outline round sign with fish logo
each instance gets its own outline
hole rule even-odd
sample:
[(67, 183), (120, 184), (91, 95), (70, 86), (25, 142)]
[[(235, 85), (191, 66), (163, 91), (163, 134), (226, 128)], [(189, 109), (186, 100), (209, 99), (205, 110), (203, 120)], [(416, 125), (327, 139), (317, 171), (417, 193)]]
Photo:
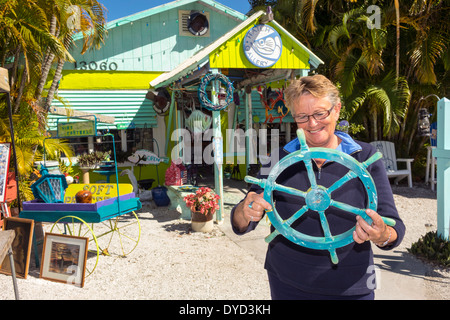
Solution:
[(280, 34), (272, 27), (264, 24), (260, 24), (255, 26), (248, 31), (244, 37), (243, 46), (244, 52), (248, 60), (254, 65), (261, 68), (266, 68), (275, 64), (280, 58), (282, 50), (282, 42)]

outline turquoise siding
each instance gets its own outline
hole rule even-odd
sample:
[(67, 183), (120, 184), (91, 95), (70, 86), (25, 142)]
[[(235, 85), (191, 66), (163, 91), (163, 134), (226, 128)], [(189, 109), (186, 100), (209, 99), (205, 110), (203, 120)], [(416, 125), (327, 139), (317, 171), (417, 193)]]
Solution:
[[(102, 129), (106, 128), (115, 129), (117, 124), (126, 124), (133, 123), (137, 127), (142, 128), (146, 125), (147, 128), (156, 127), (157, 123), (157, 115), (153, 108), (153, 102), (145, 98), (147, 90), (113, 91), (92, 91), (70, 90), (59, 90), (58, 95), (75, 110), (80, 111), (115, 117), (115, 125), (98, 123), (98, 128)], [(48, 122), (49, 130), (56, 130), (56, 126), (57, 118), (65, 118), (65, 117), (49, 114), (49, 120)], [(64, 107), (62, 101), (54, 100), (52, 106), (59, 107)]]
[[(170, 71), (200, 50), (222, 36), (237, 25), (240, 21), (221, 11), (213, 9), (198, 2), (194, 2), (153, 14), (150, 9), (148, 15), (136, 20), (132, 16), (119, 19), (109, 23), (108, 36), (104, 44), (100, 50), (89, 51), (82, 56), (79, 52), (82, 47), (81, 42), (77, 40), (77, 45), (71, 52), (77, 63), (66, 63), (64, 69), (69, 70), (86, 68), (88, 70), (94, 69), (99, 70), (102, 63), (104, 68), (111, 71), (115, 68), (119, 71)], [(196, 10), (209, 12), (210, 37), (203, 37), (183, 36), (179, 34), (178, 10)]]

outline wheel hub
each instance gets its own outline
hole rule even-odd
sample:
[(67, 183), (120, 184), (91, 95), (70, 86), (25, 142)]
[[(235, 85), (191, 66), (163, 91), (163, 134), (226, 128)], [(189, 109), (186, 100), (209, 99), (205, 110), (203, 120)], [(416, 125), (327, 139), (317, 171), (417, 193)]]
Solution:
[(322, 211), (326, 210), (329, 206), (331, 202), (331, 199), (326, 189), (322, 186), (316, 186), (318, 187), (308, 190), (306, 197), (306, 203), (309, 208), (310, 209), (316, 211)]

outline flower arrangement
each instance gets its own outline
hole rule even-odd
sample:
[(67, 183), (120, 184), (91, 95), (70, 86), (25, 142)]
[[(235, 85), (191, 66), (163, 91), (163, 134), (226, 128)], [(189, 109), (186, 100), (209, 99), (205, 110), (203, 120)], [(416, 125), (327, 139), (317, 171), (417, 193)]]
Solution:
[(187, 206), (193, 211), (197, 211), (205, 215), (214, 213), (216, 209), (219, 209), (218, 201), (220, 198), (220, 196), (214, 193), (210, 188), (206, 187), (200, 187), (195, 194), (191, 194), (186, 196), (183, 200), (185, 201)]

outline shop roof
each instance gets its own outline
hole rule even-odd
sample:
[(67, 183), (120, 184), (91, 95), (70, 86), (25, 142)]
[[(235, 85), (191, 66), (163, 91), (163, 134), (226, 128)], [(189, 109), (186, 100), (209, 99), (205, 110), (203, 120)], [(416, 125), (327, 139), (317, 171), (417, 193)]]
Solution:
[[(245, 20), (247, 17), (246, 15), (213, 0), (177, 0), (171, 2), (136, 13), (131, 15), (116, 19), (107, 23), (106, 26), (106, 30), (111, 29), (119, 26), (124, 24), (131, 23), (135, 21), (155, 15), (165, 11), (173, 9), (186, 5), (197, 2), (203, 4), (211, 9), (228, 15), (239, 21)], [(81, 39), (83, 36), (81, 32), (74, 36), (75, 40)]]
[[(163, 87), (177, 81), (184, 81), (181, 83), (187, 83), (186, 79), (191, 75), (191, 79), (197, 78), (208, 72), (209, 68), (219, 68), (218, 63), (211, 63), (223, 48), (236, 47), (237, 37), (257, 23), (260, 18), (264, 15), (264, 11), (258, 11), (208, 46), (204, 48), (169, 72), (166, 72), (150, 82), (150, 86), (154, 88)], [(274, 27), (280, 34), (282, 38), (289, 40), (291, 46), (287, 52), (296, 52), (296, 61), (300, 56), (303, 61), (301, 65), (297, 64), (288, 64), (280, 68), (275, 65), (271, 68), (267, 69), (252, 69), (263, 75), (260, 80), (266, 80), (273, 81), (287, 78), (287, 73), (292, 76), (291, 72), (293, 69), (295, 74), (299, 74), (300, 69), (316, 69), (318, 65), (324, 62), (319, 58), (305, 46), (274, 20), (268, 23), (268, 24)], [(241, 62), (231, 62), (225, 67), (231, 69), (236, 68), (247, 69), (256, 67), (245, 65)], [(259, 80), (251, 81), (247, 80), (246, 85), (257, 85)], [(238, 56), (239, 52), (234, 54)]]

